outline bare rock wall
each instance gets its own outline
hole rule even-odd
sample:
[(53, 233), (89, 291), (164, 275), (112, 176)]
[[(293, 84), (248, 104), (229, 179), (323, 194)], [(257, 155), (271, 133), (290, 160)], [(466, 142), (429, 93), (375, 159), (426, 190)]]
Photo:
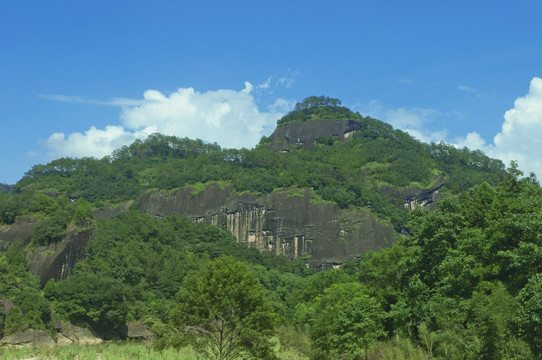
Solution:
[(198, 194), (189, 188), (168, 192), (154, 191), (144, 194), (140, 200), (141, 210), (158, 217), (164, 217), (170, 215), (186, 215), (196, 222), (210, 223), (231, 232), (238, 242), (271, 254), (282, 255), (292, 259), (305, 256), (312, 267), (328, 267), (359, 256), (368, 251), (390, 246), (394, 240), (394, 231), (391, 225), (378, 220), (367, 211), (353, 211), (341, 209), (331, 203), (317, 203), (311, 201), (312, 191), (299, 189), (279, 191), (264, 195), (238, 194), (229, 187), (222, 188), (214, 183)]

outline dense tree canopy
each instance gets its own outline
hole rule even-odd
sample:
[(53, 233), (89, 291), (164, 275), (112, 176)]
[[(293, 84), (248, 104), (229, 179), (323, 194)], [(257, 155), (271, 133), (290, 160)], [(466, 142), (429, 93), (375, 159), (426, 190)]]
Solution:
[(222, 256), (209, 262), (199, 270), (186, 277), (177, 296), (178, 302), (173, 308), (170, 314), (171, 323), (174, 327), (179, 338), (183, 339), (195, 349), (197, 353), (207, 359), (235, 360), (239, 358), (270, 359), (274, 358), (271, 344), (268, 337), (273, 334), (275, 319), (271, 304), (263, 288), (248, 266), (229, 257)]

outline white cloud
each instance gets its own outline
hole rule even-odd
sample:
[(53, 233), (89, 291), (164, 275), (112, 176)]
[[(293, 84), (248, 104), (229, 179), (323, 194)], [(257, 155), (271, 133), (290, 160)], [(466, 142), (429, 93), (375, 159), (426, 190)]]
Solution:
[(288, 107), (289, 102), (279, 99), (265, 112), (260, 112), (252, 94), (254, 87), (251, 83), (245, 81), (245, 88), (239, 91), (224, 89), (202, 93), (190, 88), (181, 88), (168, 95), (152, 89), (144, 92), (143, 99), (115, 99), (108, 101), (99, 101), (56, 95), (46, 96), (54, 100), (91, 103), (101, 105), (115, 105), (122, 106), (121, 119), (123, 125), (111, 125), (102, 130), (92, 127), (83, 133), (78, 132), (68, 135), (61, 133), (54, 133), (42, 144), (51, 151), (50, 157), (68, 156), (73, 157), (91, 156), (100, 157), (108, 155), (114, 150), (139, 138), (143, 138), (154, 132), (181, 137), (198, 138), (208, 142), (216, 142), (223, 147), (229, 148), (252, 147), (258, 143), (266, 130), (273, 128), (277, 120), (284, 115), (283, 110)]
[(98, 100), (85, 98), (77, 96), (62, 95), (56, 94), (41, 94), (37, 97), (44, 99), (63, 102), (76, 103), (83, 103), (96, 105), (115, 106), (136, 106), (142, 104), (142, 100), (123, 98), (114, 98), (110, 100), (106, 101), (102, 101)]
[(455, 140), (454, 145), (455, 145), (459, 148), (468, 147), (466, 148), (473, 149), (477, 149), (482, 150), (486, 149), (487, 146), (485, 140), (476, 132), (471, 132), (465, 137), (457, 137)]
[(121, 126), (106, 126), (105, 130), (96, 129), (93, 125), (91, 128), (83, 133), (77, 132), (67, 136), (63, 133), (54, 133), (46, 140), (41, 143), (51, 151), (49, 155), (52, 157), (80, 157), (91, 156), (99, 158), (109, 155), (114, 150), (132, 142), (136, 139), (142, 139), (149, 135), (153, 132), (152, 128), (148, 128), (143, 131), (129, 132)]
[(471, 87), (467, 85), (461, 85), (457, 87), (457, 90), (467, 93), (472, 94), (478, 97), (482, 97), (485, 96), (485, 93), (481, 91)]
[(272, 76), (270, 76), (265, 82), (259, 85), (257, 85), (257, 89), (267, 89), (269, 88), (271, 84)]
[(542, 177), (542, 78), (535, 77), (531, 80), (529, 91), (526, 96), (517, 98), (512, 109), (508, 110), (504, 115), (505, 120), (499, 133), (494, 138), (492, 144), (486, 144), (484, 140), (475, 132), (470, 133), (464, 138), (460, 138), (456, 139), (456, 143), (460, 146), (466, 146), (470, 148), (479, 149), (485, 152), (488, 156), (500, 159), (508, 166), (511, 160), (517, 160), (519, 166), (526, 174), (533, 172)]
[(406, 132), (421, 141), (426, 143), (445, 141), (447, 134), (447, 129), (433, 131), (428, 129), (428, 125), (443, 116), (439, 112), (433, 109), (421, 108), (390, 108), (374, 100), (365, 105), (357, 105), (353, 107), (364, 115), (376, 118), (390, 124), (395, 128)]
[(295, 108), (296, 101), (292, 100), (287, 100), (280, 98), (279, 98), (272, 104), (267, 106), (268, 110), (273, 113), (286, 113), (291, 111)]
[(276, 86), (279, 87), (283, 87), (287, 89), (291, 87), (294, 83), (296, 78), (299, 74), (299, 71), (293, 71), (289, 70), (290, 74), (287, 76), (282, 77), (277, 80), (277, 82)]
[(458, 90), (471, 93), (476, 93), (477, 91), (477, 90), (469, 86), (465, 85), (461, 85), (457, 87)]

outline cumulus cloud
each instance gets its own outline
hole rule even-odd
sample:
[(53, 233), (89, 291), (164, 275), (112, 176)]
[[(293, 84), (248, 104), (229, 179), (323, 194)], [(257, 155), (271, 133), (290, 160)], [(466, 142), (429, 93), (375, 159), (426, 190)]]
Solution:
[(532, 79), (528, 93), (523, 97), (517, 98), (512, 109), (508, 110), (504, 115), (504, 122), (500, 131), (494, 138), (492, 144), (488, 144), (475, 132), (470, 133), (464, 138), (459, 138), (455, 140), (458, 145), (482, 150), (488, 155), (502, 160), (507, 165), (513, 160), (517, 161), (520, 168), (527, 173), (533, 172), (539, 176), (542, 175), (542, 83), (542, 78), (536, 77)]
[(114, 150), (135, 140), (143, 138), (154, 132), (181, 137), (198, 138), (208, 142), (216, 142), (223, 147), (229, 148), (252, 147), (257, 144), (267, 129), (271, 128), (284, 113), (290, 102), (279, 99), (264, 112), (259, 111), (252, 93), (255, 87), (250, 83), (245, 81), (245, 88), (239, 91), (227, 89), (203, 92), (196, 91), (192, 88), (181, 88), (170, 94), (165, 94), (157, 90), (148, 90), (144, 92), (143, 99), (115, 99), (103, 102), (72, 97), (50, 96), (53, 100), (94, 103), (100, 105), (115, 105), (122, 106), (121, 125), (111, 125), (102, 130), (92, 127), (83, 133), (75, 133), (68, 135), (61, 133), (54, 133), (42, 144), (51, 151), (50, 156), (65, 156), (76, 157), (87, 156), (102, 157), (109, 154)]
[(46, 140), (42, 142), (42, 145), (49, 149), (51, 157), (80, 157), (91, 156), (99, 158), (109, 155), (116, 149), (132, 142), (136, 139), (143, 139), (152, 133), (152, 129), (148, 128), (143, 131), (130, 132), (121, 126), (108, 126), (103, 130), (98, 129), (93, 126), (83, 133), (78, 132), (67, 135), (60, 132), (54, 133)]
[(141, 130), (152, 126), (158, 132), (169, 135), (203, 139), (210, 142), (215, 142), (225, 147), (251, 147), (258, 143), (263, 134), (263, 130), (266, 125), (275, 123), (283, 114), (277, 111), (260, 112), (251, 93), (253, 86), (247, 81), (243, 90), (239, 91), (225, 89), (200, 93), (191, 88), (182, 88), (167, 96), (155, 90), (149, 90), (144, 93), (144, 104), (140, 106), (125, 108), (121, 116), (124, 125), (130, 129)]
[(267, 106), (267, 108), (270, 112), (275, 113), (286, 113), (294, 109), (296, 102), (297, 101), (291, 100), (287, 100), (280, 98), (279, 98), (272, 104)]
[(374, 100), (367, 104), (354, 106), (359, 112), (366, 116), (371, 116), (390, 124), (395, 128), (406, 132), (421, 141), (426, 143), (444, 141), (447, 136), (447, 130), (445, 129), (434, 131), (430, 130), (428, 125), (436, 121), (436, 119), (443, 117), (441, 113), (433, 109), (423, 108), (408, 108), (404, 107), (396, 108), (390, 108)]

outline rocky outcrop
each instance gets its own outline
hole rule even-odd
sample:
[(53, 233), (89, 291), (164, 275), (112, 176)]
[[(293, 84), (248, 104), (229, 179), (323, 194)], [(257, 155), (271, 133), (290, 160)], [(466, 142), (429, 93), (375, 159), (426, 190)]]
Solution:
[(303, 189), (277, 191), (264, 195), (238, 194), (229, 187), (222, 187), (216, 184), (211, 184), (203, 191), (196, 193), (193, 189), (187, 188), (169, 192), (152, 191), (143, 195), (140, 200), (141, 210), (158, 217), (164, 217), (170, 215), (186, 215), (196, 222), (207, 222), (232, 233), (238, 242), (271, 254), (283, 255), (290, 259), (306, 256), (309, 266), (316, 268), (327, 268), (363, 254), (368, 251), (390, 246), (394, 241), (394, 230), (390, 224), (381, 222), (367, 211), (354, 211), (341, 209), (332, 203), (315, 201), (311, 191)]
[(384, 186), (379, 189), (379, 193), (385, 197), (390, 198), (395, 198), (403, 202), (404, 207), (409, 210), (413, 210), (418, 207), (422, 207), (429, 208), (430, 210), (434, 209), (438, 201), (442, 199), (445, 196), (440, 191), (446, 186), (445, 179), (441, 176), (439, 176), (434, 179), (435, 184), (431, 187), (427, 189), (423, 189), (413, 186), (407, 188), (399, 189), (389, 186)]
[[(82, 231), (75, 229), (68, 231), (60, 242), (47, 245), (34, 247), (29, 250), (27, 254), (27, 265), (30, 273), (39, 276), (42, 285), (52, 278), (57, 281), (68, 278), (73, 271), (75, 264), (85, 256), (85, 249), (94, 231), (93, 227)], [(38, 221), (37, 217), (28, 216), (26, 217), (17, 218), (14, 224), (0, 226), (0, 251), (6, 251), (10, 245), (19, 240), (25, 245), (30, 244), (33, 229)], [(95, 218), (106, 218), (122, 212), (127, 212), (133, 201), (128, 201), (113, 209), (95, 210)]]
[(131, 201), (127, 201), (120, 204), (116, 207), (112, 209), (96, 209), (94, 212), (94, 216), (96, 219), (103, 218), (108, 218), (116, 215), (121, 213), (129, 211), (130, 208), (134, 201), (130, 200)]
[(57, 334), (55, 334), (56, 342), (50, 334), (42, 330), (28, 329), (22, 332), (4, 337), (0, 339), (0, 346), (22, 347), (25, 346), (53, 346), (57, 345), (61, 346), (76, 343), (86, 345), (98, 344), (104, 341), (91, 330), (87, 327), (83, 327), (68, 323), (68, 324), (63, 325)]
[(313, 120), (305, 122), (294, 122), (278, 126), (270, 137), (268, 147), (277, 151), (289, 151), (299, 146), (312, 146), (316, 140), (322, 137), (334, 136), (341, 140), (346, 140), (352, 137), (355, 133), (361, 129), (361, 122), (353, 120), (339, 120), (335, 121), (323, 120)]
[(29, 272), (40, 277), (42, 287), (51, 277), (56, 281), (68, 278), (72, 273), (76, 262), (84, 258), (86, 246), (94, 231), (93, 227), (83, 231), (73, 230), (69, 232), (60, 242), (44, 246), (35, 247), (29, 250), (27, 254), (27, 264)]
[(427, 207), (432, 208), (441, 197), (439, 192), (445, 185), (443, 183), (426, 190), (421, 190), (417, 189), (413, 193), (404, 195), (404, 207), (409, 210), (413, 210), (417, 207)]
[(89, 327), (85, 326), (79, 326), (69, 323), (67, 324), (62, 324), (60, 334), (64, 337), (63, 341), (67, 342), (70, 341), (76, 343), (89, 345), (92, 344), (98, 344), (104, 341), (94, 333)]
[(148, 327), (145, 324), (129, 323), (127, 325), (126, 339), (140, 339), (138, 340), (144, 339), (148, 339), (151, 334)]
[(34, 217), (29, 216), (25, 217), (17, 218), (14, 224), (0, 226), (0, 251), (6, 251), (12, 243), (18, 240), (22, 241), (24, 245), (28, 244), (30, 242), (32, 230), (38, 219)]
[(53, 346), (56, 344), (52, 337), (46, 331), (40, 330), (27, 329), (24, 332), (7, 336), (1, 339), (0, 340), (0, 345), (5, 346)]

